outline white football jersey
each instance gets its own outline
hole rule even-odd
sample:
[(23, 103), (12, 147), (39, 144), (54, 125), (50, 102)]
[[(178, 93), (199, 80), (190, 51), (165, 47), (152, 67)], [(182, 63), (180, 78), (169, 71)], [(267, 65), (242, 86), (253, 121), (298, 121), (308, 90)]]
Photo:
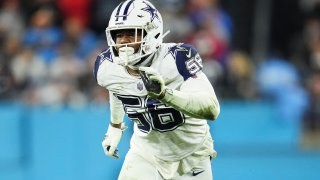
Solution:
[[(131, 140), (131, 146), (144, 152), (164, 161), (178, 161), (203, 148), (204, 144), (208, 144), (208, 137), (210, 140), (208, 148), (212, 148), (207, 152), (214, 152), (211, 136), (209, 132), (209, 127), (206, 120), (193, 118), (176, 110), (172, 107), (166, 105), (158, 100), (148, 98), (146, 89), (140, 77), (130, 75), (126, 68), (117, 64), (113, 60), (109, 48), (98, 56), (96, 61), (94, 74), (98, 84), (108, 89), (118, 100), (122, 102), (124, 110), (127, 115), (134, 123), (134, 133)], [(155, 69), (163, 77), (166, 86), (172, 89), (180, 90), (181, 85), (189, 78), (200, 78), (196, 75), (201, 73), (202, 65), (201, 59), (197, 51), (191, 46), (187, 44), (163, 43), (154, 56), (151, 67)], [(207, 154), (212, 156), (212, 153)]]

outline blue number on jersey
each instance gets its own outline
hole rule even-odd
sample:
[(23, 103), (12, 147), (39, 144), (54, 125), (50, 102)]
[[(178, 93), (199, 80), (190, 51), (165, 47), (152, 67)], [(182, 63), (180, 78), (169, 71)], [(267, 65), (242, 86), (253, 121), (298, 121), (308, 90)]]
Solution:
[(184, 44), (180, 43), (170, 48), (169, 51), (176, 61), (176, 65), (178, 70), (181, 76), (182, 75), (185, 81), (187, 79), (190, 77), (194, 76), (197, 72), (201, 71), (203, 67), (201, 58), (196, 49), (192, 46), (188, 44)]
[(147, 133), (151, 131), (151, 129), (161, 132), (164, 132), (173, 130), (185, 123), (185, 119), (184, 114), (176, 110), (171, 107), (169, 107), (157, 100), (146, 98), (142, 98), (138, 96), (130, 96), (115, 94), (118, 99), (122, 101), (124, 109), (129, 118), (137, 123), (138, 128), (143, 132)]

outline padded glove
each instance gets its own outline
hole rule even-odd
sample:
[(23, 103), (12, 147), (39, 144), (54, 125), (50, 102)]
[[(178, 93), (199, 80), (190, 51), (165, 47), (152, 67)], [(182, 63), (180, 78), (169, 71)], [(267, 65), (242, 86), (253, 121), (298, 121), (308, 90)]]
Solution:
[(160, 74), (157, 73), (153, 68), (149, 67), (139, 67), (140, 75), (145, 86), (147, 91), (148, 91), (148, 96), (149, 96), (154, 99), (162, 99), (164, 96), (166, 87), (164, 83), (164, 81)]
[(109, 126), (107, 131), (102, 142), (102, 146), (105, 153), (108, 156), (118, 159), (121, 156), (119, 156), (117, 147), (119, 143), (122, 136), (123, 132), (127, 127), (126, 127), (123, 122), (121, 125), (121, 128), (117, 128), (110, 125)]

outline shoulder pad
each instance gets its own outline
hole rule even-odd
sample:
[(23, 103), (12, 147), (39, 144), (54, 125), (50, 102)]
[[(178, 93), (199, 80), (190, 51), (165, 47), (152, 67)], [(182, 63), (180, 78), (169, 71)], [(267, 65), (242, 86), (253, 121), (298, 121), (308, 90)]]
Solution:
[(107, 60), (111, 62), (113, 62), (112, 57), (110, 50), (111, 49), (107, 49), (105, 50), (97, 56), (95, 63), (93, 72), (94, 78), (96, 81), (97, 83), (97, 73), (100, 66), (103, 61)]
[(201, 71), (203, 67), (202, 63), (202, 59), (197, 51), (192, 45), (180, 43), (176, 45), (169, 48), (169, 51), (173, 57), (175, 59), (177, 68), (181, 76), (182, 75), (185, 81), (187, 79), (190, 77), (194, 76), (197, 72)]

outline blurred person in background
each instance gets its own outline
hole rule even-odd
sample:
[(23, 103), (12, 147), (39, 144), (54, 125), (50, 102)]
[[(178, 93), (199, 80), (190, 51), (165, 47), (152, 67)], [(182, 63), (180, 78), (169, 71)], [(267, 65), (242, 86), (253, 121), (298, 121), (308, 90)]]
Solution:
[(49, 1), (37, 1), (37, 3), (30, 5), (30, 18), (29, 20), (22, 38), (22, 50), (16, 54), (11, 63), (11, 69), (17, 82), (17, 89), (20, 91), (19, 96), (25, 103), (34, 105), (41, 104), (46, 104), (50, 105), (46, 99), (49, 99), (57, 96), (58, 92), (52, 92), (50, 96), (47, 95), (41, 98), (41, 90), (48, 84), (52, 85), (50, 79), (50, 72), (49, 74), (50, 65), (54, 62), (57, 57), (60, 46), (63, 40), (63, 33), (60, 27), (57, 25), (56, 20), (58, 11), (54, 7)]
[(302, 139), (301, 143), (303, 147), (307, 149), (314, 148), (320, 148), (320, 71), (316, 71), (312, 73), (311, 74), (307, 80), (307, 89), (309, 93), (309, 102), (308, 108), (305, 113), (304, 116), (302, 125), (303, 129)]
[(131, 146), (127, 154), (118, 179), (212, 179), (211, 157), (216, 156), (207, 120), (215, 120), (220, 112), (220, 106), (212, 86), (206, 76), (202, 71), (202, 60), (196, 49), (190, 45), (182, 43), (162, 43), (164, 38), (162, 17), (158, 11), (148, 0), (128, 0), (120, 3), (113, 11), (106, 32), (109, 48), (100, 53), (95, 62), (94, 77), (99, 85), (109, 90), (110, 114), (110, 123), (102, 144), (105, 154), (115, 158), (119, 158), (117, 147), (121, 139), (123, 131), (126, 129), (123, 122), (125, 112), (134, 123), (134, 132), (131, 139)]
[(56, 58), (58, 49), (60, 44), (63, 40), (63, 33), (60, 27), (57, 26), (55, 22), (56, 12), (52, 7), (48, 6), (41, 6), (33, 12), (28, 26), (25, 34), (23, 38), (23, 42), (25, 46), (29, 46), (33, 48), (36, 54), (42, 58), (46, 63), (50, 63)]
[(100, 32), (103, 32), (105, 29), (105, 22), (107, 22), (109, 21), (109, 17), (105, 17), (105, 14), (111, 14), (113, 10), (113, 6), (114, 8), (118, 3), (120, 1), (116, 0), (107, 0), (109, 1), (103, 0), (91, 0), (91, 21), (90, 25), (93, 30), (97, 35), (102, 37), (102, 39), (105, 35), (106, 34)]
[(35, 12), (36, 11), (41, 8), (48, 8), (52, 9), (55, 13), (54, 15), (55, 20), (54, 25), (56, 26), (60, 26), (61, 24), (61, 20), (63, 19), (62, 14), (57, 5), (56, 0), (18, 0), (21, 4), (22, 9), (21, 9), (27, 23), (29, 22)]
[(63, 19), (76, 19), (84, 26), (88, 26), (91, 24), (91, 20), (90, 18), (92, 17), (91, 10), (92, 0), (55, 0), (55, 2), (57, 6), (62, 14)]
[(194, 31), (189, 34), (191, 35), (186, 37), (187, 42), (189, 42), (193, 44), (201, 50), (200, 53), (203, 57), (205, 59), (218, 61), (220, 64), (224, 64), (227, 55), (229, 44), (231, 40), (232, 28), (232, 22), (230, 17), (219, 5), (219, 0), (188, 0), (188, 13), (187, 15), (193, 24)]
[[(86, 104), (87, 99), (84, 93), (85, 92), (81, 92), (81, 85), (79, 81), (80, 78), (85, 75), (88, 74), (88, 70), (86, 68), (86, 64), (83, 59), (78, 57), (75, 52), (77, 47), (75, 47), (73, 43), (69, 41), (64, 41), (59, 48), (59, 52), (56, 58), (50, 65), (48, 70), (49, 72), (49, 80), (48, 78), (49, 83), (43, 88), (44, 92), (40, 90), (40, 95), (43, 94), (42, 98), (44, 103), (48, 97), (45, 96), (47, 90), (58, 91), (55, 93), (61, 96), (57, 98), (55, 103), (59, 105), (69, 105), (75, 107), (80, 107)], [(53, 84), (54, 86), (50, 86)]]
[(7, 38), (18, 38), (22, 36), (24, 31), (25, 25), (24, 21), (25, 19), (21, 16), (23, 15), (21, 12), (20, 5), (20, 1), (18, 0), (4, 0), (0, 5), (1, 5), (0, 14), (0, 37), (1, 41), (0, 42), (5, 42), (4, 39)]
[(1, 1), (0, 8), (0, 99), (10, 99), (14, 98), (17, 92), (15, 87), (16, 83), (12, 72), (10, 66), (11, 61), (14, 57), (20, 50), (21, 44), (20, 40), (23, 35), (24, 29), (25, 28), (24, 19), (21, 12), (20, 1), (16, 0), (7, 0)]
[(314, 6), (310, 7), (309, 11), (306, 12), (304, 24), (302, 31), (301, 42), (297, 43), (298, 44), (294, 53), (293, 54), (294, 59), (293, 63), (297, 66), (299, 70), (302, 74), (304, 78), (308, 77), (311, 72), (320, 70), (320, 2)]
[[(87, 100), (89, 99), (94, 100), (90, 98), (91, 94), (92, 96), (91, 91), (97, 87), (91, 81), (92, 77), (92, 73), (90, 64), (94, 64), (91, 61), (97, 50), (101, 51), (100, 45), (97, 39), (96, 34), (90, 29), (88, 25), (87, 25), (77, 17), (71, 17), (65, 19), (63, 23), (63, 28), (65, 37), (64, 41), (71, 48), (71, 52), (73, 57), (77, 61), (72, 61), (75, 63), (76, 69), (78, 76), (76, 77), (77, 85), (78, 90), (83, 93), (87, 96)], [(105, 98), (100, 99), (105, 101)]]
[(305, 17), (300, 41), (297, 45), (296, 50), (293, 54), (294, 59), (293, 64), (297, 66), (299, 71), (302, 75), (304, 82), (305, 87), (308, 94), (308, 104), (302, 120), (302, 132), (300, 142), (302, 147), (307, 149), (320, 148), (320, 130), (319, 126), (320, 122), (319, 99), (319, 87), (320, 83), (319, 79), (320, 65), (320, 1), (308, 0), (301, 0), (300, 3), (301, 9)]
[(193, 24), (194, 27), (201, 27), (203, 24), (208, 23), (212, 28), (213, 33), (218, 37), (219, 37), (228, 43), (232, 42), (231, 41), (233, 28), (233, 23), (230, 16), (220, 5), (220, 0), (187, 0), (188, 15), (187, 13), (187, 15)]
[[(185, 37), (192, 33), (194, 27), (190, 19), (186, 18), (187, 12), (187, 0), (165, 0), (161, 1), (154, 1), (155, 6), (159, 7), (163, 13), (162, 14), (164, 20), (164, 28), (169, 27), (170, 27), (170, 32), (167, 36), (167, 38), (171, 40), (171, 42), (179, 42), (183, 41)], [(169, 29), (164, 29), (165, 31)]]
[[(236, 99), (246, 99), (251, 100), (257, 98), (258, 94), (257, 92), (255, 74), (256, 70), (254, 65), (248, 54), (240, 51), (233, 51), (228, 57), (226, 61), (225, 75), (221, 79), (219, 83), (220, 87), (220, 95), (227, 98)], [(231, 90), (225, 90), (227, 89), (233, 89)]]
[(187, 43), (193, 44), (199, 51), (199, 53), (203, 59), (203, 63), (204, 65), (203, 70), (207, 75), (211, 83), (217, 86), (217, 90), (219, 94), (226, 95), (224, 92), (228, 91), (232, 88), (222, 86), (221, 81), (226, 73), (226, 61), (230, 52), (230, 44), (232, 36), (232, 30), (233, 26), (232, 21), (228, 13), (226, 12), (220, 7), (219, 0), (188, 0), (186, 5), (187, 9), (187, 13), (186, 15), (192, 24), (192, 31), (185, 36), (184, 39)]
[(96, 36), (88, 27), (79, 17), (70, 17), (72, 18), (68, 18), (64, 19), (63, 25), (64, 35), (64, 41), (68, 43), (73, 46), (73, 51), (76, 57), (83, 61), (87, 61), (91, 53), (97, 48), (98, 44), (96, 37)]
[(15, 84), (15, 89), (17, 94), (16, 98), (20, 98), (24, 100), (29, 104), (35, 104), (34, 95), (31, 91), (35, 89), (47, 81), (48, 77), (48, 68), (44, 60), (40, 57), (35, 55), (34, 50), (29, 47), (22, 47), (18, 53), (14, 57), (10, 62), (10, 69), (13, 75)]
[(267, 59), (261, 63), (257, 67), (256, 76), (257, 78), (258, 90), (262, 98), (269, 99), (276, 105), (279, 115), (282, 121), (279, 123), (285, 124), (289, 126), (299, 126), (302, 119), (308, 103), (307, 93), (302, 84), (301, 76), (299, 72), (295, 66), (288, 60), (276, 56)]

